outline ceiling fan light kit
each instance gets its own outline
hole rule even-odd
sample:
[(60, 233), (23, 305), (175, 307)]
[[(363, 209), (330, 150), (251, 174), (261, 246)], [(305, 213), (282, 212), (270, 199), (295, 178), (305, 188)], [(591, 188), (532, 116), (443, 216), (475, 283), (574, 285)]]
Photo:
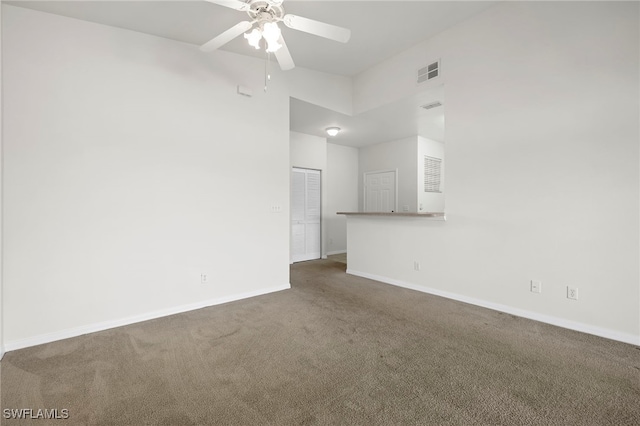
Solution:
[(262, 37), (266, 40), (267, 44), (266, 52), (276, 52), (283, 46), (277, 42), (281, 37), (281, 31), (276, 22), (268, 22), (264, 24), (262, 32)]
[(350, 38), (350, 30), (318, 21), (285, 13), (282, 6), (283, 0), (248, 0), (247, 2), (238, 0), (206, 0), (206, 1), (240, 11), (245, 11), (248, 15), (251, 21), (242, 21), (200, 47), (202, 51), (208, 52), (216, 50), (245, 32), (244, 37), (253, 48), (261, 49), (261, 40), (266, 40), (265, 52), (274, 53), (282, 70), (293, 69), (295, 65), (277, 23), (282, 21), (287, 27), (336, 41), (346, 43)]
[(258, 29), (254, 28), (250, 33), (246, 33), (244, 34), (244, 38), (248, 41), (249, 45), (253, 47), (257, 50), (258, 49), (260, 49), (260, 41), (262, 38), (262, 32)]

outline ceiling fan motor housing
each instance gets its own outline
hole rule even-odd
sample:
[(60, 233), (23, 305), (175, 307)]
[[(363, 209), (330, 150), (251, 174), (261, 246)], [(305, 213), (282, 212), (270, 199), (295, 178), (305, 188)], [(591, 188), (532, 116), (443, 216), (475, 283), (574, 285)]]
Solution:
[(251, 19), (255, 21), (262, 22), (276, 22), (282, 20), (284, 14), (284, 10), (281, 5), (272, 3), (268, 1), (261, 0), (257, 0), (250, 3), (250, 8), (247, 12)]

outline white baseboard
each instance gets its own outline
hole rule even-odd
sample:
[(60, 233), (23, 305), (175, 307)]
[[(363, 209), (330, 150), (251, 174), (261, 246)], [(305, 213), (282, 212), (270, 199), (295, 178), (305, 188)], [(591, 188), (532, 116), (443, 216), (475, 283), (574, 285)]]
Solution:
[(327, 253), (328, 256), (333, 255), (342, 254), (347, 253), (347, 250), (339, 250), (335, 251), (332, 251)]
[(284, 290), (291, 288), (290, 284), (273, 287), (223, 297), (214, 299), (210, 299), (189, 304), (169, 308), (120, 319), (101, 322), (31, 337), (12, 341), (6, 342), (4, 348), (7, 352), (51, 342), (118, 327), (190, 311), (239, 300)]
[(5, 353), (5, 351), (3, 345), (0, 344), (0, 361), (1, 361)]
[(505, 305), (495, 303), (458, 294), (422, 286), (373, 274), (358, 271), (351, 269), (346, 269), (348, 274), (370, 279), (392, 285), (410, 289), (478, 306), (553, 325), (626, 343), (636, 345), (640, 345), (640, 336), (599, 327), (542, 314)]

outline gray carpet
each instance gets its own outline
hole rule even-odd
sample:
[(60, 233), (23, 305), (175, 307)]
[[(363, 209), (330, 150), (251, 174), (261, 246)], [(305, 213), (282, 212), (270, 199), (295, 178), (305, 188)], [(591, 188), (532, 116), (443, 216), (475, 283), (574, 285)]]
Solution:
[(2, 425), (215, 425), (220, 424), (259, 425), (346, 424), (375, 425), (596, 425), (640, 425), (640, 350), (633, 346), (567, 330), (449, 300), (346, 275), (344, 263), (326, 260), (295, 264), (291, 270), (291, 290), (276, 293), (8, 353), (1, 363), (1, 408), (68, 408), (68, 420), (2, 420)]

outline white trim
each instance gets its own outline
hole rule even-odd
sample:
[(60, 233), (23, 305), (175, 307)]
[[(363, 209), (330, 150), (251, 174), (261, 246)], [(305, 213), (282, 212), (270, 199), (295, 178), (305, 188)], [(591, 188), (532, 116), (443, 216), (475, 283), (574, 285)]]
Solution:
[(289, 283), (285, 285), (272, 287), (249, 292), (232, 295), (169, 308), (116, 320), (106, 321), (68, 329), (12, 341), (6, 342), (5, 346), (6, 352), (33, 346), (74, 337), (82, 335), (114, 328), (181, 313), (230, 302), (284, 290), (292, 288)]
[(0, 361), (1, 361), (5, 353), (3, 345), (0, 344)]
[(336, 251), (332, 251), (327, 253), (327, 256), (341, 254), (347, 253), (347, 250), (338, 250)]
[(347, 269), (346, 273), (357, 276), (370, 279), (392, 285), (410, 289), (478, 306), (557, 326), (622, 342), (640, 346), (640, 336), (599, 327), (542, 314), (505, 305), (499, 304), (440, 290), (409, 283), (403, 281), (368, 273), (358, 271), (351, 269)]

